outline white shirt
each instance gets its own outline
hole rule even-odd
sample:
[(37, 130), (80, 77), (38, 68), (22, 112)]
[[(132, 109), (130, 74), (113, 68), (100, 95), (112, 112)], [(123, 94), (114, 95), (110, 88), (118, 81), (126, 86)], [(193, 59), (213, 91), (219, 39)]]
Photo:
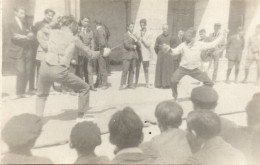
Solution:
[(21, 20), (16, 16), (15, 15), (15, 19), (20, 29), (23, 30), (23, 28)]
[(181, 67), (191, 70), (198, 68), (201, 66), (201, 56), (200, 56), (202, 51), (205, 50), (213, 48), (220, 42), (223, 37), (218, 37), (217, 39), (212, 42), (204, 43), (206, 42), (197, 41), (191, 46), (187, 44), (186, 43), (186, 42), (181, 43), (179, 46), (173, 49), (171, 49), (171, 55), (177, 55), (181, 54), (182, 56), (182, 58), (180, 64)]

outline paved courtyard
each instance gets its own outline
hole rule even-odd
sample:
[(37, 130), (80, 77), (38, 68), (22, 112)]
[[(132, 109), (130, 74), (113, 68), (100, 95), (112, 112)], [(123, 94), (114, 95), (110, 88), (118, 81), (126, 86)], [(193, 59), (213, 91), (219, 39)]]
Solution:
[[(139, 114), (143, 121), (155, 121), (154, 112), (156, 104), (164, 100), (172, 99), (170, 89), (148, 89), (141, 85), (135, 90), (129, 89), (120, 91), (118, 90), (120, 83), (121, 73), (122, 72), (115, 68), (108, 80), (112, 86), (107, 90), (99, 90), (90, 94), (90, 106), (93, 108), (89, 111), (89, 115), (94, 115), (94, 120), (99, 126), (103, 132), (102, 139), (102, 143), (97, 149), (97, 154), (101, 155), (105, 155), (112, 159), (114, 147), (109, 142), (109, 137), (107, 125), (112, 114), (126, 106), (131, 106)], [(46, 107), (45, 114), (45, 122), (42, 134), (38, 140), (36, 146), (51, 144), (68, 140), (71, 128), (75, 125), (77, 113), (77, 97), (75, 96), (62, 94), (59, 95), (55, 94), (49, 96)], [(232, 82), (229, 84), (224, 83), (226, 69), (227, 69), (226, 61), (221, 61), (218, 77), (219, 81), (214, 87), (218, 92), (220, 97), (216, 112), (221, 114), (229, 112), (242, 111), (255, 92), (260, 92), (260, 86), (253, 83), (256, 77), (255, 66), (252, 66), (248, 84), (244, 84), (240, 83), (236, 84)], [(1, 128), (10, 117), (23, 113), (34, 113), (35, 103), (35, 96), (30, 97), (17, 100), (9, 100), (8, 97), (14, 94), (15, 84), (15, 76), (4, 76), (2, 86), (3, 98), (1, 106)], [(76, 152), (70, 149), (69, 143), (52, 147), (33, 149), (34, 154), (51, 158), (56, 163), (73, 163), (76, 158)], [(179, 86), (179, 98), (188, 98), (192, 89), (198, 85), (197, 81), (186, 76), (181, 82)], [(149, 126), (144, 128), (145, 141), (149, 140), (160, 132), (156, 125), (149, 124)], [(241, 113), (239, 114), (225, 116), (240, 125), (246, 125), (245, 114)], [(184, 117), (193, 109), (190, 101), (185, 99), (179, 103), (183, 106), (185, 112)], [(150, 70), (151, 74), (150, 79), (152, 84), (154, 79), (154, 65)], [(1, 142), (1, 153), (7, 152), (7, 148), (3, 142)], [(140, 74), (140, 83), (144, 83), (144, 75)], [(243, 69), (241, 69), (240, 80), (242, 80), (244, 73)], [(184, 121), (181, 127), (185, 129), (186, 125), (185, 121)]]

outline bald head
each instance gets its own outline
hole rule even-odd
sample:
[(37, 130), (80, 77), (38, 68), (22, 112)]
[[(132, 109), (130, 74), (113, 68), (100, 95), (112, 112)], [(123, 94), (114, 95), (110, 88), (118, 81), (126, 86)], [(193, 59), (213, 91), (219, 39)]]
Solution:
[(163, 34), (167, 35), (169, 30), (169, 28), (168, 24), (163, 24), (162, 28), (163, 32)]

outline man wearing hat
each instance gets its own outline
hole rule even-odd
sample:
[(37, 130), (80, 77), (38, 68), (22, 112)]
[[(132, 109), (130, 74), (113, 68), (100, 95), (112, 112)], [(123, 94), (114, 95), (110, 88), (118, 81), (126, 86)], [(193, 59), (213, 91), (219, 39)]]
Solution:
[(22, 114), (18, 116), (15, 116), (8, 121), (5, 125), (2, 131), (2, 137), (3, 141), (7, 144), (9, 148), (9, 153), (5, 154), (1, 161), (1, 163), (6, 164), (52, 164), (51, 160), (47, 158), (35, 156), (32, 155), (31, 150), (33, 147), (42, 130), (42, 123), (41, 119), (37, 116), (32, 114)]
[(185, 42), (184, 42), (177, 47), (173, 49), (168, 45), (163, 44), (163, 48), (166, 52), (170, 52), (171, 55), (176, 56), (180, 54), (182, 55), (182, 59), (179, 67), (175, 72), (172, 77), (171, 81), (172, 95), (176, 101), (178, 95), (177, 90), (177, 86), (179, 82), (184, 76), (188, 75), (202, 82), (206, 85), (211, 86), (213, 86), (213, 82), (210, 79), (205, 72), (203, 72), (199, 69), (201, 66), (201, 52), (209, 49), (213, 48), (219, 44), (227, 34), (227, 32), (225, 32), (215, 40), (211, 42), (207, 42), (195, 41), (195, 37), (196, 33), (194, 29), (190, 29), (185, 32)]
[[(207, 86), (204, 85), (204, 86), (197, 87), (192, 90), (190, 99), (191, 99), (193, 106), (193, 110), (196, 111), (215, 111), (216, 106), (217, 108), (219, 98), (218, 94), (215, 90), (214, 88)], [(233, 122), (223, 117), (220, 117), (221, 125), (220, 135), (223, 139), (229, 143), (234, 147), (236, 147), (236, 136), (239, 136), (240, 132), (240, 131), (237, 125)], [(196, 150), (195, 148), (197, 147), (193, 146), (193, 149)]]

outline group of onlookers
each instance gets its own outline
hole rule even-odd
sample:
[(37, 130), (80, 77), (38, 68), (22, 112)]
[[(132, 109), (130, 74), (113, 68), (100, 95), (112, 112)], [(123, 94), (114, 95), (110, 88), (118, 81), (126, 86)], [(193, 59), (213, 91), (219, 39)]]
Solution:
[[(183, 108), (176, 102), (172, 100), (160, 102), (155, 109), (155, 115), (161, 134), (155, 136), (149, 141), (143, 142), (144, 134), (144, 124), (141, 119), (131, 107), (127, 107), (114, 113), (110, 119), (108, 124), (109, 132), (109, 139), (111, 144), (115, 145), (114, 157), (111, 161), (105, 156), (95, 155), (95, 148), (102, 144), (101, 131), (97, 125), (90, 121), (78, 122), (72, 129), (70, 135), (70, 144), (71, 148), (76, 150), (78, 156), (74, 163), (77, 164), (171, 164), (199, 164), (206, 165), (210, 164), (219, 165), (228, 165), (233, 164), (240, 165), (255, 165), (259, 163), (260, 145), (259, 140), (260, 124), (260, 100), (259, 93), (256, 93), (248, 103), (245, 109), (246, 113), (247, 126), (240, 126), (224, 117), (219, 116), (215, 111), (219, 98), (218, 94), (213, 88), (206, 86), (201, 86), (193, 89), (190, 96), (193, 106), (193, 110), (188, 114), (186, 118), (183, 118)], [(32, 155), (31, 151), (42, 130), (42, 119), (32, 114), (21, 114), (10, 119), (5, 125), (2, 131), (2, 138), (9, 148), (9, 152), (3, 156), (2, 163), (12, 164), (15, 163), (39, 163), (43, 164), (54, 163), (49, 159)], [(185, 120), (187, 125), (186, 130), (181, 129), (180, 126)]]

